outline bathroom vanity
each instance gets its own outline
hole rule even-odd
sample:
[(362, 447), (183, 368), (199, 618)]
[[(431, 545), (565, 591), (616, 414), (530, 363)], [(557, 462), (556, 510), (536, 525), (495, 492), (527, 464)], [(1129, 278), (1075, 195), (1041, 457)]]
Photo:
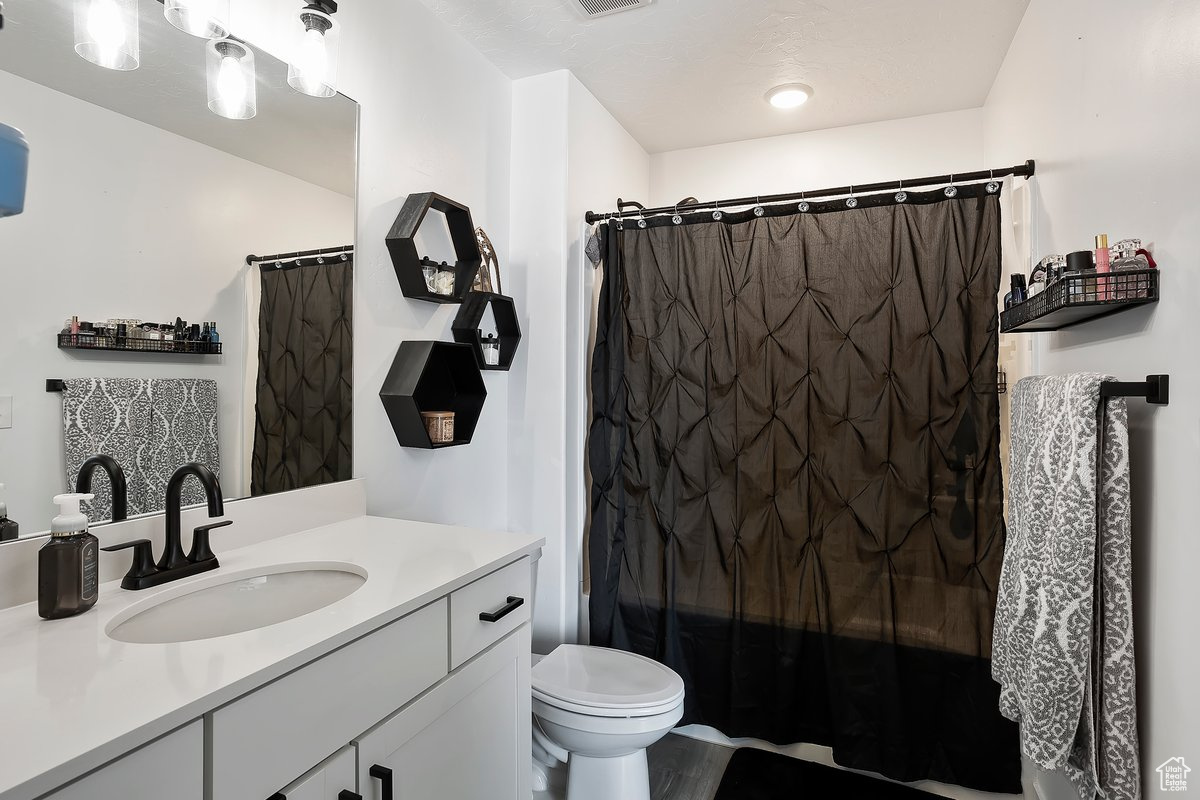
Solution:
[[(543, 541), (534, 537), (362, 516), (235, 549), (238, 524), (213, 544), (223, 562), (219, 570), (136, 593), (105, 582), (97, 608), (72, 619), (43, 622), (28, 604), (0, 611), (0, 636), (5, 652), (0, 691), (8, 741), (0, 751), (0, 800), (162, 800), (396, 800), (414, 798), (514, 800), (530, 796), (530, 637), (531, 561)], [(302, 615), (253, 627), (320, 602), (322, 591), (344, 592), (347, 579), (356, 585), (346, 596)]]

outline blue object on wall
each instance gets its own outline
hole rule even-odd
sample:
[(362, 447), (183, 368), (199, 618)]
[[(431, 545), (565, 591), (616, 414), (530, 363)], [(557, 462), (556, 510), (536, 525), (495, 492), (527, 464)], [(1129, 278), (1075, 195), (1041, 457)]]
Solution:
[(0, 217), (12, 216), (21, 213), (24, 207), (27, 179), (29, 147), (22, 133), (15, 128), (0, 123)]

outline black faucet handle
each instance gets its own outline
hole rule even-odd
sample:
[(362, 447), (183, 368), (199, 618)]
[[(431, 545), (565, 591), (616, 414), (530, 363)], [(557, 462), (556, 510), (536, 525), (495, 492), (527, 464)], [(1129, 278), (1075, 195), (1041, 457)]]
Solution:
[(188, 557), (189, 562), (198, 563), (217, 558), (210, 548), (209, 534), (211, 530), (232, 525), (234, 520), (226, 520), (197, 527), (193, 531), (192, 545)]
[(158, 572), (154, 562), (152, 542), (148, 539), (138, 539), (102, 548), (105, 552), (113, 552), (133, 548), (133, 556), (130, 568), (122, 582), (123, 588), (136, 588), (133, 584), (138, 584), (140, 580)]

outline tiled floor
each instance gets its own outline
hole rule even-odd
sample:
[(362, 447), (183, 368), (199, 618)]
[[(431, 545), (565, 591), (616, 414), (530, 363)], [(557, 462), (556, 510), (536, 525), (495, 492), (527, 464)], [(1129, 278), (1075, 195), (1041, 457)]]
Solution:
[[(733, 753), (734, 749), (673, 734), (669, 734), (649, 749), (648, 756), (650, 775), (651, 800), (711, 800), (715, 795), (726, 765)], [(560, 767), (552, 777), (551, 791), (534, 794), (535, 800), (564, 800), (565, 792), (566, 769)]]

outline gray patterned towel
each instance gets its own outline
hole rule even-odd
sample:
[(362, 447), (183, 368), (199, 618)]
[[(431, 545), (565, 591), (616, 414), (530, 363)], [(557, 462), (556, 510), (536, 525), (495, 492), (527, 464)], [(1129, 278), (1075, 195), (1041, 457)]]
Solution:
[[(220, 474), (220, 459), (217, 431), (218, 403), (216, 381), (196, 379), (163, 379), (85, 378), (65, 380), (63, 407), (66, 485), (72, 491), (82, 462), (95, 454), (106, 454), (117, 460), (125, 472), (128, 488), (128, 512), (130, 516), (163, 510), (166, 484), (175, 469), (187, 462), (199, 462)], [(93, 487), (97, 499), (83, 508), (92, 522), (111, 519), (111, 494), (106, 476), (94, 476)], [(189, 477), (184, 484), (182, 496), (184, 505), (204, 503), (204, 493), (197, 479)]]
[(1134, 800), (1140, 796), (1132, 618), (1127, 404), (1123, 398), (1109, 399), (1102, 410), (1099, 396), (1100, 374), (1023, 378), (1013, 389), (1011, 424), (1010, 522), (997, 603), (991, 674), (1001, 685), (1000, 712), (1019, 723), (1022, 753), (1044, 769), (1062, 769), (1083, 800)]

